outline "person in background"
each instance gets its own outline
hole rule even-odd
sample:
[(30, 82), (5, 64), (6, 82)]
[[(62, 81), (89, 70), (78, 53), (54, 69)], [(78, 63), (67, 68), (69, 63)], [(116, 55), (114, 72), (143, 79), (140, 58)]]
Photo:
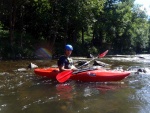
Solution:
[(65, 46), (65, 55), (60, 56), (60, 58), (59, 58), (57, 63), (59, 70), (59, 71), (72, 70), (77, 70), (77, 69), (73, 64), (73, 60), (74, 59), (70, 58), (71, 52), (72, 54), (73, 49), (72, 45), (68, 44)]

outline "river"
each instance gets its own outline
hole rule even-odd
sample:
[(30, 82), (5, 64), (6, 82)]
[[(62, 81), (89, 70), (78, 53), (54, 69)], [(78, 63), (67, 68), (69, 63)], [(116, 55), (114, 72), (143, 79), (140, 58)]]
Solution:
[(33, 69), (23, 70), (25, 71), (20, 71), (17, 69), (23, 69), (27, 67), (31, 62), (41, 67), (48, 67), (56, 64), (56, 60), (31, 60), (9, 61), (0, 61), (0, 113), (148, 113), (150, 110), (150, 70), (149, 72), (150, 64), (150, 55), (117, 55), (115, 56), (107, 56), (99, 60), (101, 61), (110, 64), (109, 68), (114, 69), (120, 69), (132, 71), (137, 71), (137, 69), (141, 68), (146, 70), (146, 72), (133, 73), (123, 80), (118, 82), (109, 82), (105, 83), (97, 82), (98, 83), (83, 82), (67, 81), (66, 83), (60, 84), (56, 81), (45, 78), (42, 78), (34, 74)]

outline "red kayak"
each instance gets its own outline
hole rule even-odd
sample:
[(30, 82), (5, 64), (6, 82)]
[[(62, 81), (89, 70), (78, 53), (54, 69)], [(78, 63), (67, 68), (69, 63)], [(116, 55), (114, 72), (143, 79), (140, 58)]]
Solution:
[[(130, 75), (130, 72), (124, 71), (115, 71), (111, 70), (99, 69), (94, 69), (92, 70), (80, 71), (75, 74), (72, 74), (70, 78), (72, 80), (87, 82), (104, 82), (115, 81), (119, 81), (125, 78), (129, 75)], [(54, 68), (50, 67), (52, 68), (38, 68), (34, 69), (35, 74), (39, 76), (48, 77), (46, 78), (55, 79), (56, 81), (56, 77), (59, 73), (59, 69), (58, 68)]]

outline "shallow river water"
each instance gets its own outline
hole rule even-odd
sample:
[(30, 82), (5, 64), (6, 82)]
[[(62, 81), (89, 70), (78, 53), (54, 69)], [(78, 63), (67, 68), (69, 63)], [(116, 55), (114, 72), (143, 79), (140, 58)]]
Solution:
[[(104, 58), (100, 59), (100, 61), (110, 64), (109, 69), (121, 69), (126, 70), (133, 71), (133, 73), (123, 80), (118, 82), (108, 82), (103, 83), (99, 82), (95, 83), (85, 82), (68, 81), (65, 83), (61, 84), (56, 81), (44, 78), (38, 77), (40, 76), (35, 75), (33, 69), (23, 70), (25, 71), (19, 71), (18, 69), (26, 68), (31, 62), (41, 67), (48, 67), (56, 64), (56, 60), (35, 60), (29, 61), (31, 60), (21, 61), (0, 61), (0, 113), (149, 113), (150, 109), (150, 70), (149, 72), (150, 66), (150, 55), (138, 55), (134, 56), (128, 55), (125, 56), (121, 55), (115, 56), (108, 56)], [(146, 72), (134, 73), (139, 69), (146, 69)]]

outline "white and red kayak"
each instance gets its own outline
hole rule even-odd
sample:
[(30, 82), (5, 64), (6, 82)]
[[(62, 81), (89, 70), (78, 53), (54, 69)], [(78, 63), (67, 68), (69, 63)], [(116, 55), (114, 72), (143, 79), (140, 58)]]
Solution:
[[(77, 71), (76, 73), (72, 73), (72, 75), (70, 77), (71, 81), (72, 80), (87, 82), (104, 82), (115, 81), (119, 81), (125, 78), (130, 75), (130, 72), (124, 71), (107, 70), (105, 69), (94, 69), (92, 70), (85, 70)], [(45, 77), (56, 80), (56, 76), (59, 74), (59, 70), (58, 68), (54, 68), (50, 67), (51, 68), (38, 68), (34, 69), (34, 73), (39, 76)]]

